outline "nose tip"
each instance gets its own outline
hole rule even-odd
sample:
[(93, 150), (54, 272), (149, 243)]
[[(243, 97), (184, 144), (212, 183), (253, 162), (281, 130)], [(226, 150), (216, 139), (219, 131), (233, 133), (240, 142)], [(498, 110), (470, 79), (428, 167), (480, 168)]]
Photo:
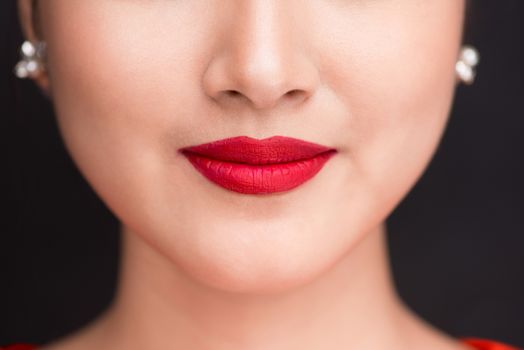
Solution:
[(205, 75), (203, 85), (207, 95), (222, 105), (237, 103), (249, 104), (253, 109), (270, 109), (281, 103), (299, 104), (311, 96), (317, 83), (316, 70), (304, 59), (292, 59), (277, 52), (271, 60), (266, 57), (263, 63), (252, 57), (243, 62), (226, 57), (216, 58), (208, 68)]

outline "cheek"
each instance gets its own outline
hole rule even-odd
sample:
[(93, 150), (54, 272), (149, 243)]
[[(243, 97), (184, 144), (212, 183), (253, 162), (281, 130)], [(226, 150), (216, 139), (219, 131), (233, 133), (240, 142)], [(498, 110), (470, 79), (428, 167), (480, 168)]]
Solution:
[[(68, 109), (71, 103), (83, 115), (69, 114), (65, 124), (71, 119), (76, 123), (85, 122), (102, 132), (122, 127), (132, 130), (147, 131), (151, 128), (161, 128), (176, 120), (176, 116), (184, 113), (183, 107), (191, 104), (191, 97), (196, 95), (194, 91), (199, 88), (198, 67), (202, 67), (202, 62), (195, 58), (208, 56), (201, 49), (207, 47), (205, 43), (194, 45), (198, 35), (189, 24), (183, 24), (183, 10), (170, 5), (165, 10), (162, 6), (150, 7), (134, 1), (124, 2), (100, 1), (84, 2), (78, 1), (50, 0), (58, 5), (45, 7), (46, 35), (49, 42), (49, 60), (52, 84), (57, 105)], [(158, 15), (160, 10), (173, 11), (175, 15)], [(180, 17), (177, 27), (161, 21), (175, 21)], [(187, 40), (188, 36), (195, 40)]]
[[(211, 57), (204, 50), (214, 49), (205, 42), (213, 39), (204, 23), (212, 23), (209, 18), (185, 16), (185, 12), (206, 13), (201, 9), (166, 1), (165, 5), (134, 1), (91, 1), (49, 0), (48, 6), (43, 6), (45, 35), (49, 45), (49, 71), (58, 121), (65, 142), (73, 158), (90, 183), (119, 216), (134, 219), (136, 212), (148, 213), (157, 209), (149, 197), (163, 198), (171, 190), (182, 194), (176, 171), (166, 171), (165, 166), (173, 164), (178, 143), (183, 143), (190, 133), (195, 113), (191, 109), (201, 103), (199, 70), (206, 65), (197, 57)], [(178, 25), (174, 26), (166, 21), (177, 21)], [(164, 14), (170, 10), (174, 14)]]
[[(421, 174), (430, 160), (442, 135), (449, 114), (455, 86), (454, 67), (461, 38), (464, 4), (460, 1), (429, 1), (422, 6), (417, 2), (404, 1), (405, 5), (374, 13), (372, 9), (366, 10), (365, 18), (354, 17), (350, 25), (343, 20), (319, 27), (329, 29), (319, 32), (319, 37), (346, 35), (330, 42), (337, 45), (325, 46), (322, 51), (323, 67), (333, 67), (325, 72), (333, 90), (341, 92), (340, 97), (348, 112), (345, 124), (351, 178), (346, 181), (355, 183), (358, 178), (359, 197), (373, 202), (370, 206), (389, 211), (404, 196)], [(332, 28), (340, 30), (332, 33)]]

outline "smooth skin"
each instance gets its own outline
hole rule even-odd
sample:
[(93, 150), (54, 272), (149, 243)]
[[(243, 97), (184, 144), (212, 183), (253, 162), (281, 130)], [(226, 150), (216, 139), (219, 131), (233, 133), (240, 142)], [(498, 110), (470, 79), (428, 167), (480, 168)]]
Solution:
[[(414, 185), (434, 154), (446, 125), (456, 85), (454, 67), (461, 43), (466, 1), (462, 0), (44, 0), (34, 8), (31, 0), (18, 0), (23, 27), (27, 38), (48, 43), (47, 72), (35, 80), (51, 97), (65, 145), (83, 175), (122, 223), (123, 257), (118, 288), (113, 305), (87, 327), (45, 346), (44, 350), (124, 349), (275, 350), (351, 349), (366, 350), (464, 350), (469, 348), (417, 316), (398, 296), (393, 285), (385, 241), (385, 219)], [(203, 178), (177, 150), (182, 147), (241, 135), (263, 138), (279, 135), (294, 137), (336, 148), (338, 152), (316, 177), (292, 191), (268, 195), (244, 195), (222, 189)]]

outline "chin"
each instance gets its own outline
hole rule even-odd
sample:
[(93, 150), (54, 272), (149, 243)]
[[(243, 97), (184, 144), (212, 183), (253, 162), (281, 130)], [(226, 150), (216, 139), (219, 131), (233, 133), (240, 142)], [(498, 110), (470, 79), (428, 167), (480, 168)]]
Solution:
[[(329, 244), (325, 237), (315, 236), (313, 228), (306, 232), (303, 227), (289, 223), (250, 223), (222, 225), (213, 225), (214, 229), (194, 232), (181, 245), (179, 241), (176, 247), (177, 251), (172, 251), (170, 258), (187, 276), (203, 286), (229, 293), (256, 294), (266, 294), (279, 293), (298, 288), (314, 280), (332, 266), (344, 252), (339, 246)], [(285, 230), (281, 226), (288, 226)]]
[[(205, 258), (179, 263), (186, 274), (203, 286), (224, 292), (251, 295), (263, 295), (281, 293), (299, 288), (313, 281), (327, 269), (331, 264), (325, 261), (311, 263), (310, 259), (303, 257), (297, 261), (292, 261), (278, 265), (273, 262), (267, 264), (252, 261), (231, 265), (230, 261), (236, 257), (229, 257), (220, 256), (215, 259), (212, 255)], [(269, 253), (268, 259), (272, 258)]]

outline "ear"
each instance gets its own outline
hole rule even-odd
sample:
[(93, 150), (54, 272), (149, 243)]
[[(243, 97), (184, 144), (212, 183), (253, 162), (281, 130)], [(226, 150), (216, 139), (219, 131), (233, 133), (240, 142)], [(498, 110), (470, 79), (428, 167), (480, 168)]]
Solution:
[[(20, 25), (25, 38), (30, 41), (35, 42), (40, 40), (44, 40), (41, 34), (41, 30), (39, 27), (38, 4), (38, 0), (18, 0), (18, 6)], [(44, 72), (34, 79), (38, 86), (47, 94), (49, 94), (49, 81), (47, 72)]]

